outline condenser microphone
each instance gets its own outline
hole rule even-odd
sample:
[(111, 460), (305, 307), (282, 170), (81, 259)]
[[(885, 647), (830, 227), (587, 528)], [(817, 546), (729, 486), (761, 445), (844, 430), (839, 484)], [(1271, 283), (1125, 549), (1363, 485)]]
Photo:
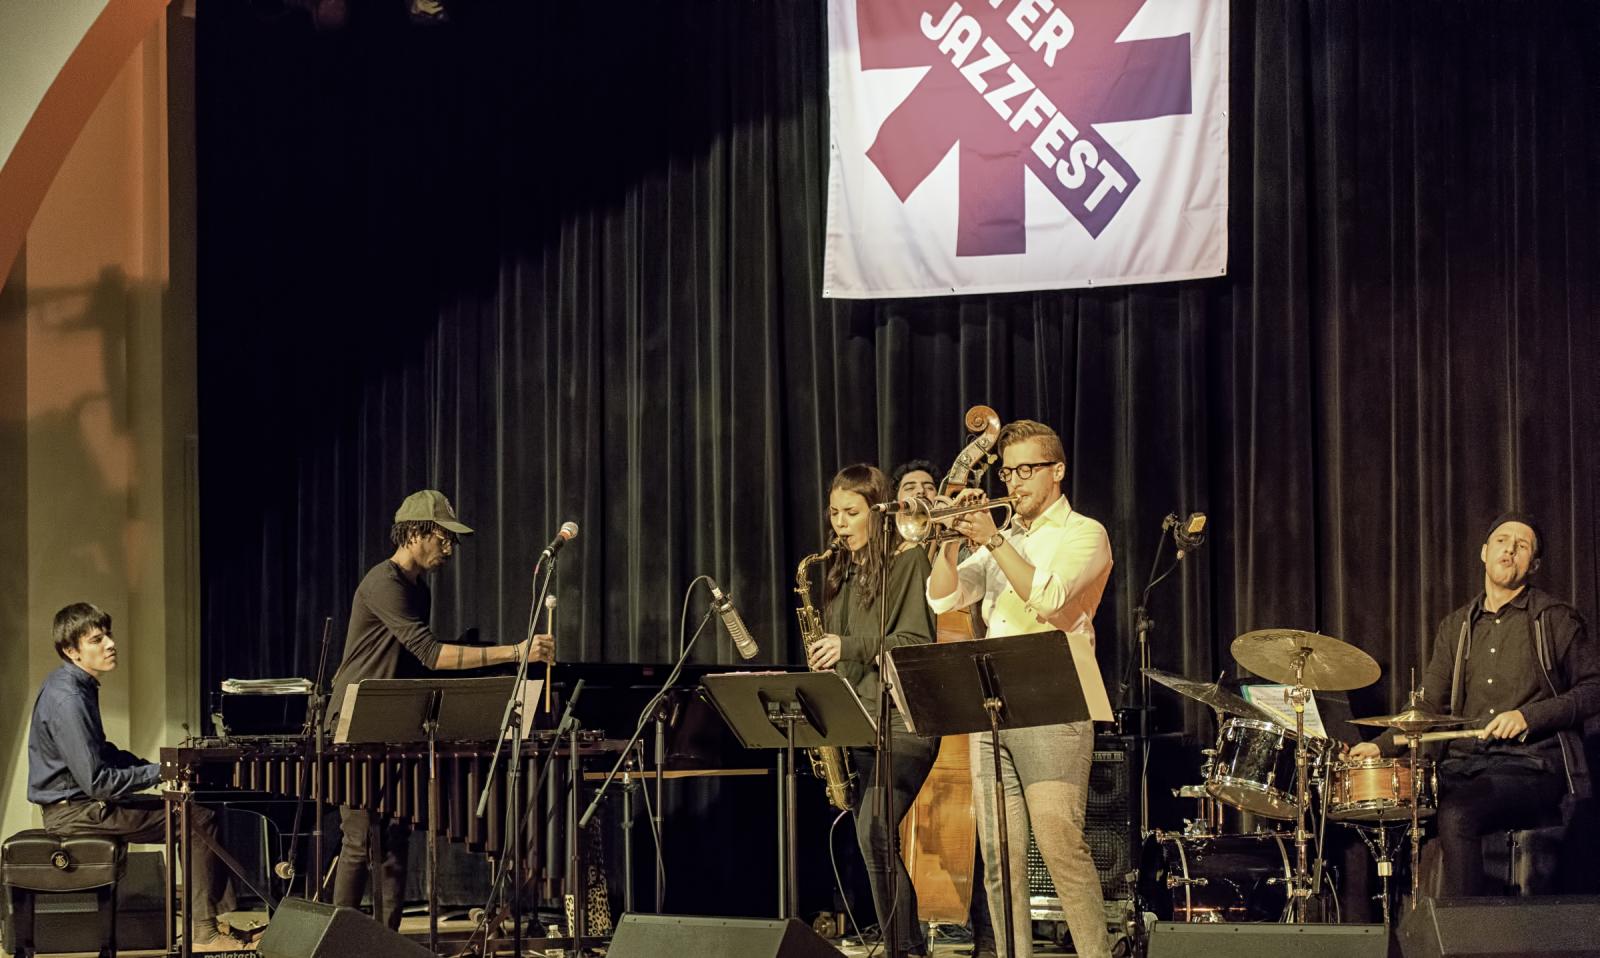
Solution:
[(920, 497), (912, 498), (880, 503), (873, 505), (871, 511), (881, 514), (895, 515), (903, 512), (929, 510), (933, 507), (927, 500)]
[(579, 527), (576, 522), (568, 521), (561, 526), (556, 536), (542, 552), (540, 556), (541, 561), (551, 559), (569, 541), (578, 535)]
[(712, 609), (721, 619), (724, 627), (729, 634), (742, 658), (751, 659), (757, 655), (758, 647), (748, 628), (729, 597), (721, 591), (715, 581), (706, 577), (713, 597)]
[(1188, 553), (1195, 551), (1202, 545), (1205, 539), (1205, 529), (1208, 517), (1202, 512), (1193, 512), (1186, 519), (1175, 523), (1173, 529), (1174, 539), (1178, 547), (1177, 555), (1180, 560)]

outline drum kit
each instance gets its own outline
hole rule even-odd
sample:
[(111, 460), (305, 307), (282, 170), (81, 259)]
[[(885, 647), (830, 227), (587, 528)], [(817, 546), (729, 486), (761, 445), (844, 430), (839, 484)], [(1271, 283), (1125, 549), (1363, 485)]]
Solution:
[[(1437, 730), (1466, 724), (1467, 720), (1428, 711), (1415, 689), (1404, 712), (1355, 720), (1354, 724), (1391, 729), (1410, 749), (1405, 757), (1348, 759), (1330, 740), (1306, 734), (1306, 707), (1315, 691), (1346, 691), (1366, 687), (1381, 677), (1378, 663), (1357, 647), (1323, 634), (1287, 629), (1268, 629), (1241, 634), (1230, 646), (1234, 659), (1247, 671), (1284, 687), (1285, 704), (1293, 710), (1293, 725), (1223, 687), (1152, 669), (1143, 670), (1150, 679), (1215, 711), (1218, 725), (1216, 747), (1204, 750), (1203, 785), (1185, 786), (1175, 794), (1199, 801), (1199, 814), (1179, 833), (1154, 832), (1146, 849), (1140, 872), (1141, 894), (1158, 917), (1178, 921), (1310, 921), (1323, 884), (1322, 831), (1328, 821), (1356, 829), (1373, 853), (1381, 883), (1384, 923), (1390, 922), (1389, 879), (1394, 870), (1389, 831), (1404, 826), (1410, 831), (1410, 862), (1417, 862), (1422, 822), (1437, 810), (1437, 778), (1433, 762), (1418, 755), (1422, 742), (1481, 734)], [(1229, 834), (1223, 826), (1225, 807), (1294, 827)], [(1418, 868), (1412, 867), (1412, 902), (1416, 901)]]

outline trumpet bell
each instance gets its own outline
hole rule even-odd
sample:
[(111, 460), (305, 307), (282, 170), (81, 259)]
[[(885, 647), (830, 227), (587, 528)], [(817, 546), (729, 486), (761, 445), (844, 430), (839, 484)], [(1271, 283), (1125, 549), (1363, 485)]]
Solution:
[(967, 514), (990, 509), (1005, 509), (1005, 515), (1000, 524), (1010, 519), (1015, 503), (1016, 496), (951, 505), (947, 502), (936, 504), (920, 497), (907, 501), (905, 507), (895, 514), (896, 529), (903, 539), (916, 544), (931, 543), (961, 536), (944, 524), (950, 519)]

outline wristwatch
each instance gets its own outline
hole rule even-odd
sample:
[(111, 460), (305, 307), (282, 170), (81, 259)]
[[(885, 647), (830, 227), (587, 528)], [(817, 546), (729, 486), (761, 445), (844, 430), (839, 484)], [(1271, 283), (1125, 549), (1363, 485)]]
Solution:
[(994, 535), (989, 538), (986, 543), (987, 548), (991, 553), (1007, 542), (1004, 536), (998, 529)]

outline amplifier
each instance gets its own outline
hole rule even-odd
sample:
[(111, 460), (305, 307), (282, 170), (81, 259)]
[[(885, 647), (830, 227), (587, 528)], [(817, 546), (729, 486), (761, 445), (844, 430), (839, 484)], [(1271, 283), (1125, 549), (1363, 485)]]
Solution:
[[(1102, 892), (1107, 904), (1109, 923), (1117, 924), (1132, 900), (1137, 856), (1137, 827), (1130, 776), (1130, 758), (1124, 739), (1102, 736), (1093, 757), (1087, 804), (1085, 835), (1100, 876)], [(1030, 832), (1028, 858), (1028, 875), (1032, 917), (1036, 920), (1065, 920), (1059, 897)]]

